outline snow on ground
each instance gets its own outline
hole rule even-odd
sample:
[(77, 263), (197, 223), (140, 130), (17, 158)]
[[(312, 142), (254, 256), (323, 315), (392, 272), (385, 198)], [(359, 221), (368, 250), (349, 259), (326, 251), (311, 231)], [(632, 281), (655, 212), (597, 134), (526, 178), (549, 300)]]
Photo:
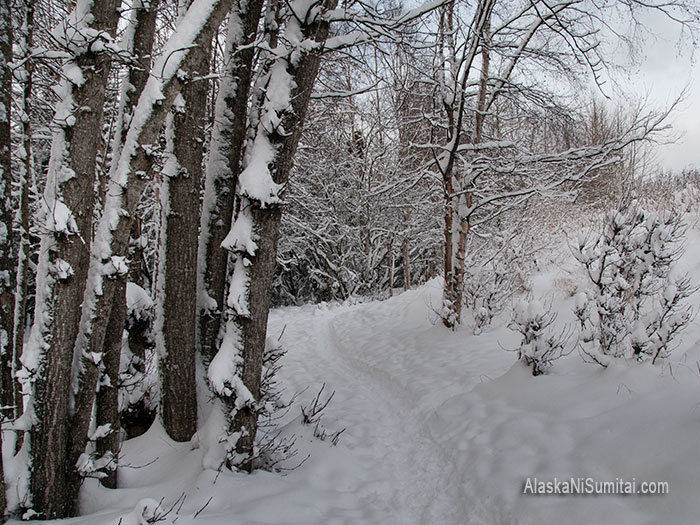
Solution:
[[(310, 455), (298, 468), (280, 473), (258, 472), (251, 475), (203, 469), (216, 421), (209, 420), (192, 443), (173, 443), (157, 424), (145, 435), (125, 443), (120, 473), (122, 488), (112, 491), (87, 482), (82, 494), (83, 517), (63, 521), (72, 524), (134, 525), (147, 522), (143, 517), (173, 509), (160, 523), (197, 524), (456, 524), (697, 523), (700, 507), (696, 489), (700, 484), (700, 350), (700, 321), (694, 320), (669, 363), (655, 366), (619, 360), (607, 369), (584, 363), (576, 352), (556, 362), (549, 375), (534, 377), (503, 347), (514, 348), (518, 338), (507, 329), (508, 311), (480, 336), (474, 336), (467, 325), (452, 333), (436, 322), (441, 283), (435, 279), (424, 286), (384, 301), (284, 308), (273, 312), (269, 332), (288, 350), (280, 376), (289, 396), (308, 387), (282, 421), (282, 435), (296, 435), (299, 454), (285, 465), (291, 468)], [(547, 496), (522, 494), (527, 477), (545, 480), (590, 477), (597, 481), (666, 481), (670, 491), (668, 495)], [(562, 323), (572, 319), (570, 292), (582, 283), (572, 265), (551, 269), (532, 279), (533, 295), (549, 297)], [(346, 427), (337, 446), (313, 437), (313, 428), (301, 425), (298, 402), (309, 404), (322, 384), (335, 395), (320, 421), (329, 434)], [(684, 264), (700, 282), (699, 232), (693, 230)]]

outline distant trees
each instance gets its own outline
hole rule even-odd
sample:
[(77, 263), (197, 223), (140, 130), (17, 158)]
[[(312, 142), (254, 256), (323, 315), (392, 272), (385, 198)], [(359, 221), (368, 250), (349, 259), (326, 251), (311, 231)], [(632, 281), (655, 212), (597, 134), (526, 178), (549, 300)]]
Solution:
[[(662, 128), (663, 115), (638, 115), (608, 136), (600, 134), (583, 148), (572, 149), (570, 144), (535, 142), (524, 131), (538, 132), (528, 126), (522, 129), (522, 118), (529, 113), (540, 112), (545, 122), (567, 111), (555, 91), (546, 88), (543, 81), (535, 81), (524, 72), (536, 71), (541, 78), (565, 79), (589, 71), (596, 80), (606, 63), (599, 44), (599, 19), (616, 6), (603, 6), (593, 2), (526, 3), (514, 9), (493, 1), (483, 0), (472, 10), (463, 11), (458, 4), (447, 4), (440, 12), (435, 61), (432, 73), (444, 110), (436, 124), (445, 134), (441, 143), (431, 145), (435, 158), (433, 169), (443, 181), (445, 256), (442, 320), (450, 328), (461, 322), (467, 239), (472, 230), (535, 194), (546, 194), (566, 185), (593, 180), (601, 167), (619, 162), (626, 148)], [(633, 2), (629, 7), (636, 9), (645, 7)]]
[[(621, 4), (575, 3), (507, 5), (485, 1), (469, 6), (456, 2), (444, 3), (430, 17), (404, 28), (400, 40), (376, 44), (374, 52), (342, 55), (346, 63), (355, 63), (352, 76), (329, 61), (311, 107), (311, 120), (299, 151), (303, 160), (294, 171), (298, 182), (291, 191), (289, 213), (284, 221), (278, 281), (278, 301), (345, 298), (355, 293), (385, 290), (404, 275), (408, 282), (434, 274), (430, 266), (442, 263), (445, 286), (441, 316), (447, 327), (460, 323), (463, 306), (490, 301), (474, 295), (488, 278), (475, 273), (480, 255), (500, 251), (504, 225), (527, 222), (529, 216), (518, 212), (527, 200), (539, 195), (548, 199), (559, 197), (592, 203), (601, 196), (628, 190), (642, 143), (664, 127), (665, 111), (620, 110), (611, 112), (589, 95), (572, 102), (567, 89), (578, 90), (587, 76), (601, 83), (607, 60), (601, 43), (600, 19), (623, 8)], [(693, 23), (693, 6), (661, 4), (645, 7), (668, 13), (685, 23)], [(632, 1), (632, 11), (646, 8)]]

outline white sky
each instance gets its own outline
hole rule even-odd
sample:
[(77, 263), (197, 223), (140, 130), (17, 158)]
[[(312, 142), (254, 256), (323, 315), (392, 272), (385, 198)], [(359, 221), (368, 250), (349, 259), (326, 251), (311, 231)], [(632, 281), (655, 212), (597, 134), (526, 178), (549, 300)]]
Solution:
[(656, 159), (662, 168), (678, 170), (688, 167), (700, 168), (700, 65), (694, 63), (693, 50), (688, 38), (679, 42), (680, 33), (678, 25), (671, 22), (658, 13), (647, 20), (656, 37), (647, 36), (640, 50), (639, 64), (630, 75), (621, 75), (618, 79), (623, 90), (629, 90), (640, 98), (647, 96), (651, 105), (660, 108), (668, 106), (687, 88), (687, 95), (684, 101), (672, 115), (669, 122), (673, 125), (673, 134), (681, 136), (669, 144), (661, 144), (656, 147)]

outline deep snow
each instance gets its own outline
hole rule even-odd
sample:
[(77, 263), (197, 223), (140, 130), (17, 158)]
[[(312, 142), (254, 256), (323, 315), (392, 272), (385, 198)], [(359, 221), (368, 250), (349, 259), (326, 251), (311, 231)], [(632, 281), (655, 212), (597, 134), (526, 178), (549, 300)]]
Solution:
[[(668, 363), (653, 365), (618, 360), (607, 369), (583, 362), (577, 351), (556, 362), (548, 375), (533, 377), (506, 348), (515, 348), (519, 337), (507, 329), (508, 311), (480, 336), (473, 336), (467, 323), (456, 332), (447, 331), (437, 320), (436, 310), (440, 304), (440, 282), (436, 280), (384, 301), (282, 308), (271, 313), (270, 337), (279, 337), (287, 353), (280, 376), (288, 397), (308, 387), (282, 421), (283, 436), (296, 435), (299, 454), (284, 466), (292, 467), (311, 455), (299, 468), (279, 473), (259, 472), (249, 475), (203, 468), (215, 464), (218, 418), (206, 399), (202, 399), (203, 427), (191, 443), (173, 443), (157, 424), (145, 435), (124, 443), (119, 490), (106, 490), (90, 479), (82, 491), (82, 517), (60, 523), (134, 525), (160, 503), (160, 514), (175, 506), (161, 523), (228, 525), (235, 524), (454, 524), (697, 523), (700, 512), (700, 454), (697, 447), (700, 434), (700, 321), (694, 320)], [(539, 496), (522, 494), (527, 476), (544, 480), (591, 476), (598, 481), (668, 481), (670, 494), (651, 496)], [(573, 320), (571, 293), (584, 282), (572, 262), (562, 266), (560, 252), (557, 267), (532, 278), (532, 294), (551, 300), (561, 323)], [(299, 404), (311, 401), (322, 384), (335, 395), (320, 421), (328, 433), (345, 428), (337, 447), (313, 437), (313, 428), (301, 425)], [(700, 250), (690, 241), (685, 266), (700, 282)], [(698, 232), (692, 229), (688, 235), (697, 240)]]

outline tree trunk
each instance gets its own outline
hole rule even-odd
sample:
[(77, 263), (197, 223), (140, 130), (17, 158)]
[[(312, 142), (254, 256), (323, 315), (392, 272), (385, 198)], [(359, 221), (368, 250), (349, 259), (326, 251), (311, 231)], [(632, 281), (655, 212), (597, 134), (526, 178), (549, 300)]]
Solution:
[[(98, 348), (104, 352), (102, 362), (104, 369), (101, 377), (99, 394), (94, 395), (95, 378), (99, 377), (99, 364), (92, 361), (85, 362), (84, 381), (75, 401), (76, 409), (72, 422), (69, 455), (71, 461), (76, 461), (85, 450), (86, 438), (95, 401), (98, 425), (110, 425), (112, 432), (97, 442), (98, 453), (110, 453), (114, 460), (101, 483), (114, 489), (117, 482), (117, 466), (119, 446), (119, 424), (118, 401), (119, 369), (122, 336), (126, 318), (126, 276), (123, 271), (115, 274), (111, 279), (114, 284), (115, 291), (112, 303), (106, 304), (102, 315), (107, 319), (103, 344)], [(118, 158), (124, 143), (129, 122), (133, 117), (134, 108), (147, 81), (150, 69), (150, 58), (154, 38), (158, 1), (153, 0), (145, 8), (141, 1), (134, 2), (131, 22), (132, 40), (126, 44), (137, 58), (138, 66), (129, 69), (120, 97), (120, 108), (112, 146), (112, 158)], [(76, 472), (69, 477), (71, 496), (76, 498), (82, 479)], [(80, 350), (85, 343), (80, 339), (77, 345)]]
[[(466, 236), (469, 229), (468, 218), (461, 215), (460, 200), (465, 199), (465, 195), (454, 196), (458, 180), (454, 173), (455, 163), (463, 133), (462, 127), (464, 122), (466, 98), (465, 94), (473, 61), (479, 49), (483, 49), (485, 34), (495, 1), (487, 0), (478, 3), (472, 24), (473, 31), (478, 35), (469, 39), (468, 44), (462, 47), (458, 58), (453, 38), (454, 10), (453, 3), (448, 4), (440, 25), (441, 41), (450, 55), (449, 62), (451, 66), (460, 65), (451, 71), (453, 83), (454, 96), (443, 97), (444, 110), (447, 114), (449, 126), (448, 142), (442, 155), (448, 155), (444, 160), (438, 161), (438, 167), (442, 175), (444, 196), (444, 278), (443, 301), (441, 316), (444, 325), (454, 330), (461, 320), (464, 268), (464, 260), (466, 248)], [(477, 113), (482, 116), (487, 107), (482, 100)], [(481, 117), (476, 121), (483, 122)]]
[(126, 276), (120, 277), (116, 287), (114, 301), (104, 343), (104, 355), (102, 361), (104, 369), (96, 396), (96, 427), (109, 426), (109, 433), (103, 437), (97, 439), (96, 448), (98, 455), (111, 458), (111, 462), (104, 472), (105, 476), (101, 480), (102, 485), (109, 488), (117, 488), (118, 480), (117, 460), (120, 447), (119, 390), (119, 373), (122, 343), (127, 312), (126, 303)]
[(12, 176), (10, 122), (12, 99), (12, 31), (11, 2), (7, 0), (0, 0), (0, 343), (2, 387), (0, 398), (2, 405), (1, 416), (9, 418), (14, 418), (15, 397), (12, 387), (14, 383), (12, 372), (15, 340), (14, 335), (16, 263), (12, 190)]
[[(490, 26), (490, 18), (486, 19), (482, 33), (482, 41), (481, 56), (482, 60), (479, 92), (475, 120), (473, 144), (479, 144), (482, 140), (485, 115), (489, 73), (490, 56), (488, 47)], [(470, 216), (463, 216), (459, 215), (459, 225), (457, 235), (457, 244), (456, 265), (454, 269), (455, 293), (455, 313), (458, 321), (460, 323), (463, 303), (467, 239), (471, 229)], [(458, 205), (458, 209), (466, 208), (468, 214), (473, 204), (473, 193), (471, 187), (467, 187), (464, 195), (458, 197), (458, 201), (463, 201), (463, 206)], [(472, 184), (468, 180), (466, 184)]]
[[(111, 62), (106, 54), (93, 53), (89, 48), (75, 58), (67, 61), (66, 68), (71, 70), (61, 88), (64, 101), (69, 107), (59, 109), (54, 123), (59, 129), (54, 137), (44, 200), (50, 230), (43, 235), (37, 279), (37, 301), (30, 353), (22, 363), (36, 373), (33, 401), (35, 421), (31, 431), (31, 490), (34, 509), (42, 518), (58, 518), (74, 515), (76, 501), (67, 494), (66, 473), (74, 469), (67, 456), (69, 436), (68, 411), (71, 389), (73, 351), (77, 335), (90, 258), (89, 251), (92, 235), (96, 156), (101, 137), (105, 90)], [(118, 18), (118, 0), (106, 0), (93, 5), (90, 28), (114, 36)], [(75, 66), (80, 69), (82, 78), (76, 78)], [(75, 23), (79, 26), (91, 17), (85, 17)]]
[(454, 215), (453, 201), (451, 195), (453, 191), (451, 177), (443, 176), (443, 185), (445, 190), (444, 215), (444, 266), (443, 273), (444, 277), (443, 298), (443, 310), (441, 316), (444, 325), (449, 328), (453, 328), (460, 321), (456, 318), (455, 307), (456, 303), (454, 275), (454, 233), (453, 229)]
[[(12, 73), (10, 65), (12, 60), (12, 31), (11, 0), (0, 0), (0, 172), (0, 344), (2, 371), (0, 375), (0, 396), (4, 406), (10, 407), (8, 412), (1, 415), (15, 416), (12, 409), (15, 403), (14, 393), (12, 387), (14, 383), (12, 372), (14, 350), (12, 346), (14, 342), (14, 314), (15, 268), (13, 234), (12, 198), (11, 191), (12, 181), (10, 119), (12, 98)], [(0, 453), (0, 522), (5, 522), (6, 500), (2, 453)], [(0, 452), (2, 451), (2, 434), (0, 430)]]
[(131, 230), (129, 252), (128, 250), (129, 268), (128, 281), (136, 284), (143, 288), (150, 289), (150, 285), (146, 285), (146, 270), (144, 262), (144, 249), (142, 237), (142, 220), (141, 216), (137, 214), (134, 218)]
[[(104, 339), (102, 363), (104, 367), (101, 374), (95, 400), (96, 427), (109, 426), (109, 433), (97, 439), (96, 448), (98, 455), (111, 460), (103, 473), (105, 477), (101, 478), (101, 485), (110, 488), (118, 488), (118, 457), (120, 448), (119, 377), (123, 333), (125, 328), (127, 311), (126, 296), (127, 276), (123, 272), (115, 275), (115, 291)], [(120, 108), (117, 117), (117, 124), (112, 145), (112, 155), (115, 159), (122, 150), (129, 122), (149, 75), (157, 14), (159, 0), (152, 0), (145, 6), (142, 0), (136, 0), (132, 6), (132, 17), (130, 22), (131, 40), (127, 44), (137, 61), (137, 66), (129, 68), (120, 97)], [(129, 260), (129, 276), (135, 267), (140, 269), (141, 253), (135, 249), (136, 261)], [(83, 439), (73, 437), (71, 443), (72, 456), (77, 455)], [(140, 242), (140, 222), (135, 220), (137, 233), (135, 238)], [(76, 424), (73, 432), (84, 432), (84, 425)], [(78, 406), (78, 411), (88, 410), (89, 406)], [(75, 490), (79, 487), (80, 479), (75, 479)], [(83, 397), (79, 397), (86, 405), (89, 401)]]
[(213, 30), (200, 36), (189, 57), (191, 68), (184, 71), (190, 80), (181, 90), (182, 105), (173, 112), (172, 160), (172, 172), (163, 173), (162, 194), (167, 203), (162, 212), (162, 237), (164, 261), (164, 270), (159, 273), (158, 280), (162, 280), (157, 289), (163, 296), (156, 298), (163, 305), (156, 310), (162, 318), (157, 324), (163, 331), (155, 336), (164, 343), (157, 348), (160, 356), (161, 395), (159, 411), (165, 431), (174, 441), (188, 441), (197, 430), (197, 402), (195, 368), (197, 304), (196, 290), (198, 227), (200, 222), (199, 205), (199, 193), (202, 173), (204, 130), (206, 123), (206, 101), (209, 83), (197, 79), (209, 74)]
[(388, 280), (389, 296), (392, 297), (393, 295), (394, 281), (394, 267), (393, 244), (393, 239), (394, 238), (390, 237), (387, 244), (387, 258), (388, 276)]
[[(149, 76), (146, 85), (133, 112), (135, 118), (130, 122), (122, 152), (113, 162), (117, 163), (112, 173), (104, 212), (98, 225), (90, 277), (101, 287), (102, 295), (95, 295), (95, 289), (88, 290), (83, 306), (83, 325), (91, 328), (84, 336), (83, 347), (78, 349), (84, 370), (79, 380), (79, 391), (80, 399), (76, 399), (76, 407), (92, 407), (99, 370), (89, 356), (103, 348), (108, 321), (103, 312), (110, 311), (118, 282), (114, 276), (119, 274), (115, 266), (128, 252), (130, 232), (137, 206), (144, 188), (151, 175), (151, 145), (157, 141), (163, 123), (177, 95), (182, 87), (182, 82), (176, 73), (180, 67), (187, 69), (189, 50), (199, 34), (218, 27), (230, 9), (231, 0), (195, 0), (182, 23), (188, 28), (186, 39), (183, 34), (177, 30), (170, 42), (177, 42), (177, 49), (169, 51), (156, 62), (156, 68), (165, 74), (158, 76)], [(76, 410), (73, 420), (71, 455), (77, 458), (85, 449), (90, 419), (90, 410)]]
[[(14, 417), (19, 418), (23, 411), (22, 391), (15, 374), (22, 367), (19, 360), (24, 343), (27, 302), (27, 284), (29, 273), (30, 242), (29, 237), (29, 190), (30, 182), (33, 178), (33, 164), (31, 138), (32, 131), (29, 105), (32, 97), (33, 81), (33, 64), (30, 58), (34, 31), (34, 0), (25, 0), (22, 6), (24, 10), (24, 18), (23, 27), (18, 39), (22, 68), (18, 73), (22, 81), (22, 94), (18, 104), (20, 112), (19, 116), (22, 132), (22, 148), (19, 157), (20, 163), (17, 167), (20, 188), (19, 199), (19, 235), (17, 253), (17, 264), (14, 320), (14, 336), (12, 364), (12, 380), (11, 387), (14, 392)], [(21, 446), (23, 434), (18, 431), (16, 450)]]
[[(241, 375), (244, 384), (255, 400), (260, 400), (262, 373), (262, 367), (270, 302), (272, 283), (276, 261), (278, 237), (282, 211), (279, 207), (265, 209), (253, 208), (252, 214), (255, 225), (255, 231), (259, 238), (255, 258), (250, 270), (250, 280), (254, 285), (250, 286), (249, 304), (250, 316), (240, 318), (240, 326), (242, 334), (242, 347), (243, 367)], [(233, 423), (233, 432), (243, 432), (237, 443), (237, 452), (247, 458), (240, 466), (249, 471), (253, 469), (254, 447), (258, 421), (258, 413), (256, 407), (247, 405), (236, 413)]]
[(263, 4), (263, 0), (251, 0), (246, 2), (237, 2), (234, 6), (226, 47), (226, 65), (221, 78), (216, 104), (214, 128), (212, 133), (211, 148), (206, 168), (205, 195), (202, 212), (200, 241), (198, 251), (198, 298), (208, 296), (210, 305), (199, 304), (199, 347), (204, 358), (208, 361), (216, 355), (224, 305), (229, 252), (220, 246), (230, 230), (234, 207), (235, 193), (247, 131), (247, 106), (249, 97), (254, 50), (250, 44), (255, 40)]
[[(241, 460), (237, 466), (248, 471), (253, 470), (255, 457), (254, 448), (258, 422), (257, 402), (260, 398), (261, 377), (273, 276), (275, 270), (279, 229), (282, 211), (276, 195), (252, 195), (245, 184), (239, 184), (239, 196), (241, 207), (235, 228), (242, 217), (245, 225), (251, 220), (250, 233), (257, 247), (243, 246), (234, 240), (233, 252), (237, 259), (228, 305), (234, 294), (234, 285), (240, 277), (235, 272), (244, 272), (246, 298), (231, 313), (233, 325), (226, 328), (239, 331), (240, 354), (242, 365), (239, 376), (253, 401), (238, 403), (234, 396), (224, 396), (228, 414), (236, 414), (229, 421), (229, 433), (241, 433), (236, 444), (236, 452)], [(322, 57), (316, 52), (307, 52), (294, 62), (284, 57), (272, 59), (268, 70), (270, 75), (257, 98), (260, 103), (256, 136), (249, 146), (254, 153), (257, 141), (268, 142), (277, 152), (267, 167), (275, 185), (284, 185), (288, 181), (311, 93)], [(279, 80), (287, 75), (291, 77), (289, 104), (286, 108), (268, 107), (267, 103), (275, 97), (265, 97), (267, 87), (280, 88)], [(318, 42), (324, 42), (328, 36), (329, 24), (317, 16), (301, 26), (304, 38), (311, 38)], [(326, 0), (322, 7), (329, 10), (335, 7), (336, 0)], [(217, 366), (218, 354), (210, 367), (210, 375)], [(260, 177), (257, 169), (249, 176)], [(214, 388), (222, 392), (221, 385), (214, 384)], [(241, 175), (241, 180), (247, 174), (245, 170)]]
[(408, 237), (404, 237), (402, 242), (403, 272), (403, 283), (404, 291), (410, 290), (411, 285), (411, 276), (409, 240)]

